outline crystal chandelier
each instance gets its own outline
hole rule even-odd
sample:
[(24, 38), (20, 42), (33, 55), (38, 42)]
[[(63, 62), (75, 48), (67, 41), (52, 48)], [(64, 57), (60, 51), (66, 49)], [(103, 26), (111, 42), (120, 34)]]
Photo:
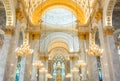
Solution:
[(26, 38), (23, 43), (20, 47), (16, 48), (15, 53), (19, 56), (24, 56), (31, 55), (33, 52), (32, 48), (31, 50), (29, 44), (28, 45), (28, 40)]

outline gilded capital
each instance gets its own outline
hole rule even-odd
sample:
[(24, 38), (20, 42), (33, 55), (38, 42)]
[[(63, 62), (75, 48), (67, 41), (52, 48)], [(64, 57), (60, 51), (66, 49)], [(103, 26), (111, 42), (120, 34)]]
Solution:
[(79, 31), (78, 36), (80, 40), (84, 40), (88, 39), (89, 35), (89, 32), (80, 32)]
[(105, 35), (113, 35), (114, 31), (115, 31), (113, 26), (106, 26), (105, 25), (104, 30)]
[(41, 36), (40, 32), (39, 32), (31, 31), (33, 32), (29, 32), (29, 36), (30, 40), (39, 40), (40, 38), (40, 34)]
[(15, 30), (13, 27), (9, 28), (11, 27), (7, 28), (7, 27), (2, 30), (6, 33), (5, 34), (9, 35), (13, 35), (14, 34), (14, 30)]

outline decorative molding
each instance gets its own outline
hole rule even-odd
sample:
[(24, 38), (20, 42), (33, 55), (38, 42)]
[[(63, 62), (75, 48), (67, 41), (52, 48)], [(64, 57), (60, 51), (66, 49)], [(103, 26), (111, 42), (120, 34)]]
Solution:
[(16, 11), (16, 18), (20, 21), (24, 18), (24, 14), (20, 8), (17, 8)]
[(104, 32), (106, 36), (109, 35), (113, 35), (115, 30), (114, 31), (114, 27), (112, 26), (107, 26), (104, 28)]
[(96, 11), (95, 16), (95, 18), (97, 22), (98, 24), (98, 22), (102, 17), (103, 16), (102, 13), (102, 9), (100, 8)]
[(5, 34), (9, 35), (13, 35), (14, 33), (15, 28), (11, 27), (8, 28), (9, 27), (7, 27), (2, 30), (6, 33)]
[(41, 35), (40, 32), (38, 32), (30, 31), (29, 34), (29, 39), (32, 40), (40, 40)]
[(80, 40), (87, 40), (89, 37), (89, 27), (79, 27), (78, 32), (78, 36)]

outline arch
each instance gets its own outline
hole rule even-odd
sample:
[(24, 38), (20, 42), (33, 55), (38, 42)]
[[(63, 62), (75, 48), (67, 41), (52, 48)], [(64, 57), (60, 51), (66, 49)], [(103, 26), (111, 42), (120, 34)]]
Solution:
[(104, 9), (103, 12), (103, 16), (104, 20), (103, 18), (104, 22), (104, 26), (112, 26), (112, 15), (115, 3), (116, 3), (116, 0), (106, 0), (106, 4)]
[[(54, 48), (49, 55), (49, 57), (51, 60), (55, 58), (54, 57), (60, 54), (62, 55), (60, 56), (63, 56), (66, 61), (67, 56), (68, 58), (68, 53), (66, 49), (62, 48)], [(57, 55), (56, 53), (57, 50)], [(62, 51), (61, 52), (61, 50), (62, 50)]]
[(13, 3), (16, 3), (12, 0), (3, 0), (4, 5), (6, 13), (6, 28), (7, 26), (11, 27), (15, 27), (15, 4)]
[(67, 50), (68, 52), (69, 50), (69, 48), (67, 44), (61, 41), (55, 41), (57, 42), (52, 42), (50, 45), (49, 43), (48, 52), (51, 52), (53, 49), (58, 48), (63, 48)]
[(42, 39), (41, 38), (40, 46), (40, 50), (41, 52), (45, 52), (46, 51), (47, 53), (48, 49), (48, 48), (52, 42), (61, 41), (67, 44), (69, 48), (69, 51), (72, 52), (73, 52), (73, 37), (69, 34), (60, 32), (57, 32), (49, 34), (46, 38)]
[(76, 18), (78, 18), (78, 20), (80, 23), (78, 24), (85, 24), (86, 22), (86, 20), (84, 12), (82, 11), (83, 10), (76, 6), (76, 5), (73, 1), (67, 0), (61, 0), (63, 1), (59, 0), (48, 0), (44, 2), (39, 6), (37, 7), (33, 13), (32, 18), (32, 23), (35, 24), (39, 24), (40, 20), (40, 19), (42, 16), (48, 9), (53, 8), (57, 6), (60, 6), (66, 8), (70, 10), (75, 14)]

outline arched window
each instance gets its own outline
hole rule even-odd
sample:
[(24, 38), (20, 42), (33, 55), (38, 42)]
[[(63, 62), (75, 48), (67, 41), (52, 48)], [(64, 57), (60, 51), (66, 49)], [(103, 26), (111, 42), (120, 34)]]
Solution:
[(64, 60), (63, 56), (59, 55), (58, 55), (54, 58), (53, 71), (53, 80), (56, 81), (57, 81), (57, 75), (61, 75), (61, 77), (62, 81), (65, 81), (65, 67)]

